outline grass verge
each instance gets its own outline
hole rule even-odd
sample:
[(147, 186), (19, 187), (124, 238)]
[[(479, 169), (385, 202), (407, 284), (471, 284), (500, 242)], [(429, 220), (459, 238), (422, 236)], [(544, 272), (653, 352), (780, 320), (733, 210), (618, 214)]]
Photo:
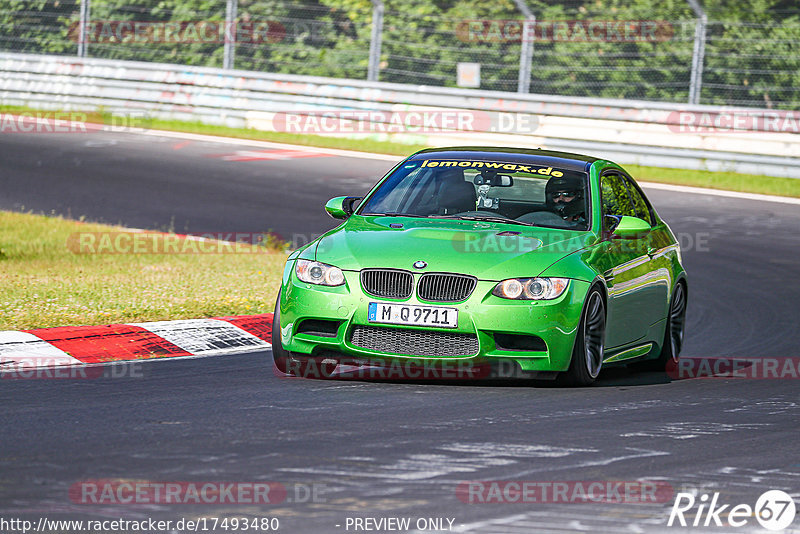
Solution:
[(800, 179), (744, 174), (729, 172), (716, 172), (693, 170), (662, 168), (632, 165), (623, 165), (638, 182), (654, 182), (740, 192), (792, 197), (800, 197)]
[[(252, 129), (210, 125), (200, 122), (154, 119), (147, 119), (146, 127), (155, 130), (163, 130), (221, 136), (235, 138), (268, 141), (324, 148), (331, 148), (405, 156), (428, 146), (408, 144), (374, 139), (358, 139), (336, 138), (323, 136), (263, 131)], [(676, 169), (631, 165), (623, 165), (637, 180), (741, 192), (794, 197), (800, 197), (800, 179), (785, 178), (727, 172)], [(17, 113), (25, 112), (36, 113), (47, 113), (42, 111), (16, 106), (0, 106), (0, 112)], [(87, 120), (99, 122), (110, 119), (110, 114), (102, 112), (87, 112)]]
[[(56, 217), (0, 211), (0, 327), (0, 331), (59, 326), (182, 319), (272, 312), (286, 256), (285, 252), (262, 246), (244, 244), (199, 247), (173, 235), (173, 248), (156, 245), (156, 249), (167, 253), (132, 253), (128, 241), (119, 241), (115, 246), (113, 237), (120, 234), (133, 235), (118, 227), (78, 222)], [(111, 235), (110, 248), (76, 246), (81, 237), (90, 234), (96, 238), (103, 235)], [(157, 239), (153, 234), (146, 234), (146, 238)]]

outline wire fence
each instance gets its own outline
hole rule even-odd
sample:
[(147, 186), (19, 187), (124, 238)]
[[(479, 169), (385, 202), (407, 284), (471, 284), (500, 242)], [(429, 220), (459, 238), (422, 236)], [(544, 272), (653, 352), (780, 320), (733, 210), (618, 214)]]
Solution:
[(765, 1), (748, 6), (706, 12), (695, 3), (665, 2), (659, 8), (645, 2), (567, 0), (557, 5), (536, 1), (465, 2), (452, 4), (401, 0), (324, 0), (303, 3), (269, 0), (0, 0), (0, 51), (83, 56), (108, 59), (146, 61), (435, 86), (468, 87), (500, 91), (787, 109), (800, 108), (800, 11), (774, 8), (785, 3)]

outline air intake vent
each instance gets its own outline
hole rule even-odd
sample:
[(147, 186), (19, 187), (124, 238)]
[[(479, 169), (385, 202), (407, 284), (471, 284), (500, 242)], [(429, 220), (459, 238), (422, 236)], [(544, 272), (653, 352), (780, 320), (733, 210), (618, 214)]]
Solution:
[(529, 351), (542, 352), (547, 351), (547, 347), (543, 339), (537, 336), (533, 335), (507, 334), (503, 333), (495, 333), (494, 336), (497, 348), (501, 350), (518, 351)]
[(353, 329), (351, 343), (358, 347), (377, 352), (418, 356), (434, 356), (443, 357), (472, 356), (478, 353), (479, 345), (477, 336), (471, 334), (381, 327), (356, 325)]
[(378, 297), (397, 299), (402, 299), (410, 297), (412, 293), (413, 283), (413, 276), (409, 271), (381, 269), (366, 269), (361, 271), (361, 281), (364, 291), (371, 295)]
[(297, 334), (305, 334), (324, 337), (336, 337), (341, 321), (337, 321), (313, 319), (308, 319), (301, 322), (297, 330)]
[(462, 301), (468, 298), (474, 290), (477, 284), (477, 279), (471, 276), (443, 273), (427, 273), (422, 276), (419, 281), (417, 290), (417, 294), (420, 299), (428, 301), (445, 302), (455, 302)]

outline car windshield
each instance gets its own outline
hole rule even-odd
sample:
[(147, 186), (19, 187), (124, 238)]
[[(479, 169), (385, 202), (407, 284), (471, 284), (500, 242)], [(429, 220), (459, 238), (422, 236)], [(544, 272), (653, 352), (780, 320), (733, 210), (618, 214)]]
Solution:
[(587, 230), (589, 217), (588, 203), (587, 174), (554, 167), (514, 162), (458, 159), (410, 160), (389, 176), (359, 209), (359, 215), (396, 215), (418, 217), (474, 220), (580, 230)]

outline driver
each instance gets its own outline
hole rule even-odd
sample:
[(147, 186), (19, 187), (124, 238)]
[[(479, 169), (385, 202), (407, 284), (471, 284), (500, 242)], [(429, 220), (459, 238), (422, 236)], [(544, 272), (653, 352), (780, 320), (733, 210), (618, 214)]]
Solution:
[(566, 221), (575, 223), (584, 221), (585, 217), (585, 203), (583, 200), (583, 180), (576, 177), (553, 177), (547, 182), (545, 190), (546, 200), (546, 204), (548, 208), (556, 213)]

